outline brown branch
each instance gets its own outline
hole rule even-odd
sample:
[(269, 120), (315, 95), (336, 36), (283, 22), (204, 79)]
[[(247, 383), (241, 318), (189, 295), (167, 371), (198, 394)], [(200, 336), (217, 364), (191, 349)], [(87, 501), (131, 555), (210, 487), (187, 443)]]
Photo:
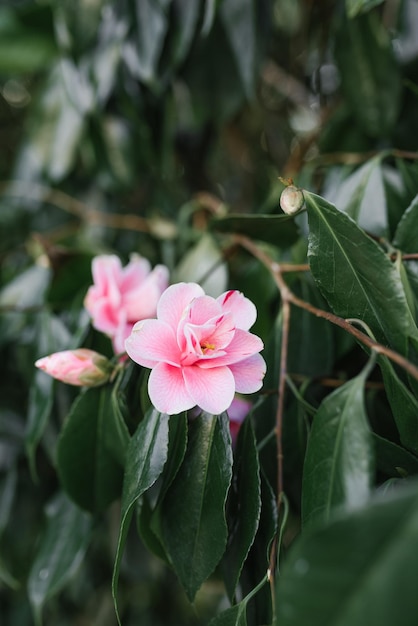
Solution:
[(55, 189), (39, 184), (31, 182), (13, 180), (0, 182), (0, 193), (4, 195), (15, 197), (21, 197), (33, 199), (33, 196), (37, 196), (42, 202), (51, 204), (60, 209), (73, 215), (84, 222), (92, 224), (98, 224), (110, 228), (132, 230), (143, 232), (151, 232), (152, 228), (151, 221), (136, 215), (130, 214), (109, 214), (92, 208), (88, 205), (81, 201), (60, 190)]
[(344, 330), (353, 336), (364, 345), (377, 353), (385, 356), (400, 366), (413, 377), (418, 380), (418, 367), (397, 352), (379, 343), (372, 339), (365, 333), (357, 329), (348, 321), (328, 311), (320, 309), (296, 296), (289, 288), (283, 278), (279, 264), (273, 260), (249, 238), (239, 235), (235, 235), (233, 239), (262, 262), (270, 271), (280, 292), (282, 303), (286, 301), (305, 310), (318, 317), (325, 319)]
[[(304, 375), (291, 373), (289, 375), (292, 380), (299, 383), (303, 383), (308, 381), (312, 383), (316, 383), (324, 387), (337, 388), (345, 384), (347, 381), (343, 379), (338, 379), (326, 377), (316, 378), (310, 378)], [(382, 390), (384, 389), (384, 384), (380, 382), (376, 381), (366, 381), (365, 386), (367, 389)]]

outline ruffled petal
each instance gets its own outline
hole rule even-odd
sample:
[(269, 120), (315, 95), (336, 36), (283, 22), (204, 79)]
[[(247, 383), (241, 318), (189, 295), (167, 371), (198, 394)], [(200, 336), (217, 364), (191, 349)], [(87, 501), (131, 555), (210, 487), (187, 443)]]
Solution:
[(250, 357), (239, 362), (229, 366), (229, 368), (234, 376), (236, 391), (240, 393), (253, 393), (261, 389), (266, 370), (266, 364), (263, 358), (260, 354), (255, 354)]
[(158, 264), (144, 279), (141, 284), (139, 284), (128, 293), (124, 295), (123, 303), (128, 319), (134, 323), (140, 320), (155, 317), (156, 315), (158, 301), (163, 291), (167, 288), (169, 275), (167, 267)]
[(130, 335), (125, 342), (125, 348), (130, 358), (142, 366), (151, 368), (160, 362), (165, 362), (174, 366), (178, 366), (180, 362), (180, 353), (173, 330), (166, 324), (157, 320), (144, 320), (135, 324)]
[(255, 305), (239, 291), (235, 290), (230, 290), (218, 297), (217, 300), (221, 305), (224, 312), (230, 311), (233, 315), (236, 327), (246, 331), (256, 322), (257, 312)]
[(199, 362), (199, 365), (203, 368), (217, 367), (223, 365), (229, 365), (240, 361), (262, 350), (264, 346), (262, 340), (256, 335), (240, 329), (236, 329), (233, 339), (225, 349), (225, 354), (221, 356), (215, 356), (211, 359), (209, 354), (206, 359)]
[(194, 283), (177, 283), (167, 288), (161, 296), (158, 303), (157, 310), (157, 315), (158, 319), (170, 325), (173, 329), (177, 330), (178, 325), (187, 308), (193, 299), (204, 295), (203, 289), (198, 285)]
[(198, 366), (191, 366), (183, 368), (183, 374), (187, 391), (197, 405), (205, 411), (217, 415), (227, 410), (231, 404), (234, 397), (235, 389), (235, 382), (234, 377), (228, 367), (219, 367), (211, 369), (202, 369)]
[(122, 269), (120, 277), (120, 289), (122, 294), (136, 289), (138, 285), (144, 281), (151, 271), (151, 264), (147, 259), (135, 254), (133, 254), (128, 264)]
[(149, 379), (148, 386), (149, 395), (152, 403), (155, 408), (162, 413), (175, 414), (188, 410), (194, 407), (196, 403), (186, 389), (185, 383), (181, 369), (165, 363), (158, 363), (151, 372)]

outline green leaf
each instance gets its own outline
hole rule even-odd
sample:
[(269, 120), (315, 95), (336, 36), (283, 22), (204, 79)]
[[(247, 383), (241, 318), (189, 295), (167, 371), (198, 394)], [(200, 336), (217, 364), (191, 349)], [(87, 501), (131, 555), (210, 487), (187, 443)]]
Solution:
[(398, 430), (401, 443), (407, 448), (411, 450), (415, 453), (418, 453), (418, 401), (398, 376), (390, 361), (386, 357), (380, 356), (378, 360), (379, 365), (382, 372), (385, 390), (393, 415)]
[(82, 561), (89, 542), (92, 526), (92, 520), (90, 516), (83, 512), (60, 492), (49, 504), (46, 509), (47, 524), (30, 571), (28, 581), (28, 589), (29, 597), (36, 619), (40, 620), (40, 615), (45, 602), (59, 592), (67, 583), (75, 573)]
[(357, 15), (368, 11), (372, 8), (381, 4), (385, 0), (346, 0), (346, 9), (348, 17), (352, 18), (357, 16)]
[(0, 538), (9, 523), (14, 498), (16, 493), (17, 481), (17, 471), (15, 466), (13, 466), (5, 475), (0, 477)]
[(57, 468), (61, 483), (67, 492), (79, 506), (93, 512), (104, 510), (121, 493), (123, 474), (123, 469), (112, 444), (112, 439), (116, 432), (120, 434), (120, 416), (112, 404), (112, 385), (107, 385), (89, 389), (77, 396), (61, 432), (57, 446)]
[(169, 427), (169, 417), (151, 408), (140, 423), (130, 442), (127, 455), (122, 497), (121, 518), (117, 549), (114, 565), (112, 581), (112, 593), (119, 624), (120, 622), (117, 607), (117, 593), (120, 565), (134, 506), (142, 495), (152, 486), (162, 473), (167, 458)]
[(250, 419), (246, 419), (240, 428), (236, 448), (234, 454), (233, 479), (227, 502), (227, 516), (229, 528), (227, 547), (223, 559), (224, 582), (229, 598), (233, 599), (243, 566), (256, 534), (260, 517), (261, 505), (260, 471), (256, 443), (251, 421)]
[(213, 219), (210, 224), (211, 229), (219, 232), (228, 233), (235, 233), (245, 235), (282, 247), (290, 247), (297, 241), (299, 236), (298, 229), (293, 218), (286, 215), (247, 215), (231, 214), (226, 217), (222, 218)]
[(393, 348), (402, 354), (407, 355), (407, 336), (417, 337), (418, 331), (412, 318), (398, 272), (381, 248), (360, 229), (351, 218), (337, 210), (334, 206), (315, 194), (304, 192), (307, 206), (310, 231), (309, 240), (308, 259), (313, 276), (323, 294), (336, 314), (344, 318), (358, 318), (365, 322), (371, 329), (378, 341)]
[(416, 481), (404, 489), (390, 490), (385, 496), (377, 497), (366, 507), (338, 517), (328, 524), (313, 528), (295, 541), (289, 552), (280, 577), (277, 582), (276, 607), (276, 626), (300, 626), (305, 623), (311, 626), (394, 626), (415, 626), (418, 613), (418, 596), (416, 592), (416, 581), (418, 574), (418, 562), (416, 558), (418, 547), (418, 488)]
[(228, 38), (245, 92), (248, 98), (252, 97), (254, 93), (256, 52), (255, 11), (253, 0), (223, 0), (220, 6), (220, 14), (222, 22)]
[(406, 210), (399, 222), (394, 235), (393, 241), (393, 245), (401, 250), (405, 253), (416, 253), (417, 251), (418, 214), (418, 195), (417, 195)]
[(340, 72), (342, 88), (353, 113), (359, 125), (367, 135), (374, 137), (386, 136), (393, 128), (398, 118), (401, 86), (401, 75), (394, 56), (392, 43), (388, 31), (379, 20), (379, 16), (372, 12), (352, 19), (342, 19), (335, 38), (335, 56)]
[(374, 475), (374, 449), (364, 405), (364, 385), (369, 369), (367, 366), (358, 376), (345, 384), (326, 397), (321, 404), (314, 418), (308, 443), (303, 473), (302, 502), (302, 518), (304, 527), (320, 520), (328, 521), (337, 506), (352, 508), (363, 505), (369, 497)]
[(232, 457), (228, 415), (215, 416), (204, 413), (190, 422), (188, 446), (184, 460), (161, 505), (162, 533), (162, 542), (177, 575), (191, 601), (202, 584), (213, 571), (219, 562), (226, 547), (227, 529), (225, 518), (225, 503), (232, 476)]

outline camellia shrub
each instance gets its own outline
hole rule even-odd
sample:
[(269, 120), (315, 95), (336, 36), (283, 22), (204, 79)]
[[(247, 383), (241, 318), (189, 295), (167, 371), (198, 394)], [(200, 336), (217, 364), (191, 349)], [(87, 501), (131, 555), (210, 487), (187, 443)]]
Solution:
[(415, 626), (418, 622), (418, 167), (418, 11), (416, 1), (204, 0), (33, 2), (29, 0), (0, 6), (1, 157), (0, 242), (0, 621), (3, 626), (138, 626)]

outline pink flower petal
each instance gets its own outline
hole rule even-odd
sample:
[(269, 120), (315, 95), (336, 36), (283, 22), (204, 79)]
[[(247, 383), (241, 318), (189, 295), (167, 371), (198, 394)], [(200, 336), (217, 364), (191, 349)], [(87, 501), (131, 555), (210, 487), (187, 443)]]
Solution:
[(127, 319), (134, 323), (141, 319), (145, 319), (155, 317), (158, 301), (162, 293), (166, 288), (168, 284), (168, 269), (164, 266), (159, 266), (155, 267), (143, 280), (143, 282), (132, 288), (132, 290), (124, 295), (123, 302), (124, 309), (126, 310)]
[(221, 305), (224, 312), (230, 311), (233, 315), (236, 327), (246, 331), (256, 322), (257, 312), (255, 305), (239, 291), (235, 290), (230, 290), (218, 297), (217, 300)]
[(181, 369), (165, 363), (158, 363), (152, 370), (150, 374), (148, 385), (149, 396), (153, 405), (158, 411), (172, 415), (188, 410), (194, 407), (196, 403), (186, 389), (185, 383)]
[(234, 377), (228, 367), (219, 367), (211, 369), (202, 369), (197, 366), (192, 366), (182, 369), (187, 391), (194, 400), (194, 404), (196, 404), (205, 411), (217, 415), (227, 410), (231, 403), (234, 397), (235, 385)]
[(222, 356), (215, 356), (211, 359), (203, 360), (199, 363), (202, 368), (217, 367), (221, 365), (229, 365), (240, 361), (247, 358), (263, 349), (263, 342), (259, 337), (247, 331), (236, 329), (234, 336), (230, 344), (225, 349), (225, 354)]
[(264, 377), (266, 370), (266, 365), (263, 357), (259, 354), (254, 354), (248, 358), (229, 366), (229, 368), (234, 376), (236, 391), (240, 393), (253, 393), (259, 390), (262, 386)]
[(185, 311), (193, 299), (204, 295), (203, 289), (198, 285), (194, 283), (177, 283), (167, 288), (159, 300), (157, 308), (157, 315), (158, 319), (165, 322), (177, 331), (177, 327)]
[(205, 295), (193, 300), (190, 305), (189, 322), (196, 325), (204, 324), (209, 320), (213, 318), (219, 318), (222, 314), (222, 309), (219, 303), (212, 297)]
[(180, 360), (180, 353), (173, 330), (165, 323), (158, 320), (148, 319), (139, 322), (134, 326), (130, 335), (125, 342), (125, 349), (132, 360), (145, 367), (153, 367), (159, 362), (163, 361), (174, 366), (179, 366)]
[(151, 270), (151, 266), (148, 260), (137, 255), (132, 255), (130, 262), (120, 271), (120, 289), (122, 293), (125, 293), (136, 289), (137, 285), (146, 279)]

